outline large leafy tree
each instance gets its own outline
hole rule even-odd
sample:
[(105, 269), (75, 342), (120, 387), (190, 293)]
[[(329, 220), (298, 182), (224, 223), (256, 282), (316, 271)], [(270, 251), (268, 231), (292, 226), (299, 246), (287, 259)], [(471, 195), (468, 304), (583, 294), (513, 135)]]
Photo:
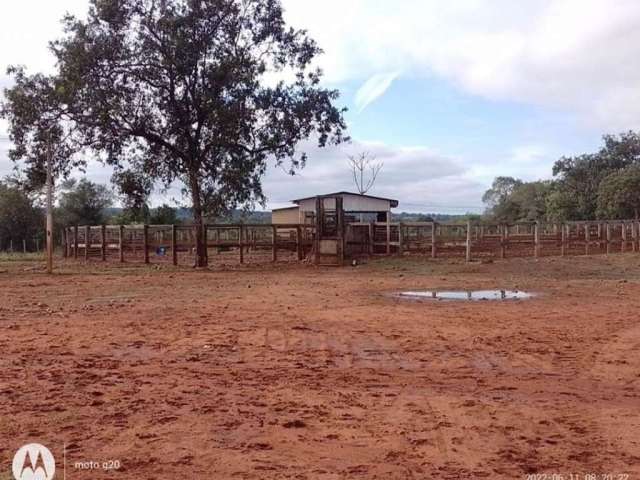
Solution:
[[(87, 20), (66, 17), (66, 37), (53, 44), (60, 70), (60, 78), (70, 99), (70, 108), (91, 144), (108, 153), (108, 161), (117, 164), (127, 157), (141, 175), (169, 184), (176, 180), (182, 181), (191, 200), (196, 225), (201, 225), (205, 214), (218, 215), (240, 204), (265, 201), (261, 181), (269, 160), (279, 164), (286, 161), (292, 172), (306, 162), (306, 152), (297, 150), (301, 141), (313, 138), (320, 147), (343, 141), (343, 111), (333, 105), (339, 93), (320, 87), (321, 72), (311, 68), (312, 62), (321, 51), (305, 32), (286, 27), (280, 0), (92, 0)], [(201, 227), (198, 235), (197, 264), (204, 265), (206, 261)]]

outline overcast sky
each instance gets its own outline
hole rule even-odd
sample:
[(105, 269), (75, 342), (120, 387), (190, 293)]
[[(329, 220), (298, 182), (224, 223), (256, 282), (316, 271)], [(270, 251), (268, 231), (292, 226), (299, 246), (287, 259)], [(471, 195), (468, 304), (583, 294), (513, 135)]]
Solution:
[[(398, 198), (401, 210), (455, 213), (482, 210), (481, 196), (496, 175), (509, 175), (528, 180), (550, 177), (553, 162), (561, 156), (593, 151), (599, 145), (601, 134), (640, 128), (640, 0), (322, 0), (283, 0), (290, 25), (308, 30), (326, 52), (319, 61), (325, 72), (325, 84), (342, 90), (340, 104), (349, 108), (347, 117), (353, 144), (321, 151), (311, 148), (308, 167), (292, 178), (277, 168), (271, 168), (264, 181), (270, 207), (283, 206), (292, 198), (352, 189), (346, 155), (366, 149), (386, 163), (371, 194)], [(84, 16), (88, 0), (23, 0), (4, 4), (0, 24), (0, 87), (10, 84), (3, 71), (7, 64), (23, 64), (31, 71), (50, 71), (53, 65), (46, 43), (60, 34), (60, 18), (67, 11)], [(0, 177), (13, 167), (6, 157), (8, 142), (0, 139)], [(111, 171), (93, 164), (87, 175), (97, 181), (107, 181)], [(155, 204), (178, 194), (156, 194)], [(0, 125), (0, 138), (5, 134), (5, 125)]]

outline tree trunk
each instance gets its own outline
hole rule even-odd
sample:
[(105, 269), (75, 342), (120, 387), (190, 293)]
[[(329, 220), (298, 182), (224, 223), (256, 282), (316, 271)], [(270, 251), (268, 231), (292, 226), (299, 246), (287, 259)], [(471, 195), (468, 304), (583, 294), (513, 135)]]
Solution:
[(206, 248), (204, 234), (204, 228), (202, 203), (200, 195), (200, 188), (197, 179), (192, 178), (190, 181), (190, 187), (192, 198), (193, 217), (196, 231), (196, 242), (195, 263), (195, 267), (206, 267), (208, 264), (208, 259), (206, 253)]

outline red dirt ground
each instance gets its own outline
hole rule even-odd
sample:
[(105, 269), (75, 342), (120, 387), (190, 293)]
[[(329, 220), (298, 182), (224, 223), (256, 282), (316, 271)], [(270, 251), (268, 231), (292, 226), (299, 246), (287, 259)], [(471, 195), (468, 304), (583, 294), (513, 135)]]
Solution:
[[(640, 255), (583, 258), (516, 259), (488, 264), (470, 264), (414, 258), (380, 260), (354, 268), (317, 268), (305, 265), (249, 266), (210, 271), (156, 267), (66, 263), (55, 277), (47, 277), (33, 263), (5, 262), (0, 267), (0, 480), (10, 480), (11, 459), (18, 448), (29, 441), (46, 444), (57, 458), (57, 478), (78, 479), (314, 479), (531, 478), (530, 473), (548, 474), (537, 478), (587, 479), (590, 473), (617, 480), (640, 478)], [(498, 303), (411, 302), (392, 297), (395, 291), (433, 288), (520, 288), (540, 293), (535, 300)], [(98, 461), (98, 470), (79, 470), (75, 462)], [(120, 470), (102, 471), (102, 461), (121, 461)]]

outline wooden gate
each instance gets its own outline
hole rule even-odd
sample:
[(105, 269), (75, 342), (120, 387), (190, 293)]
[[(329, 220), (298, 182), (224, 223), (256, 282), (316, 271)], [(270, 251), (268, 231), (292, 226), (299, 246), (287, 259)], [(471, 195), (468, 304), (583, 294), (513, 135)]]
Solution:
[(341, 197), (316, 197), (316, 225), (315, 248), (315, 263), (319, 265), (343, 265), (345, 256), (344, 231), (344, 218), (343, 201)]

